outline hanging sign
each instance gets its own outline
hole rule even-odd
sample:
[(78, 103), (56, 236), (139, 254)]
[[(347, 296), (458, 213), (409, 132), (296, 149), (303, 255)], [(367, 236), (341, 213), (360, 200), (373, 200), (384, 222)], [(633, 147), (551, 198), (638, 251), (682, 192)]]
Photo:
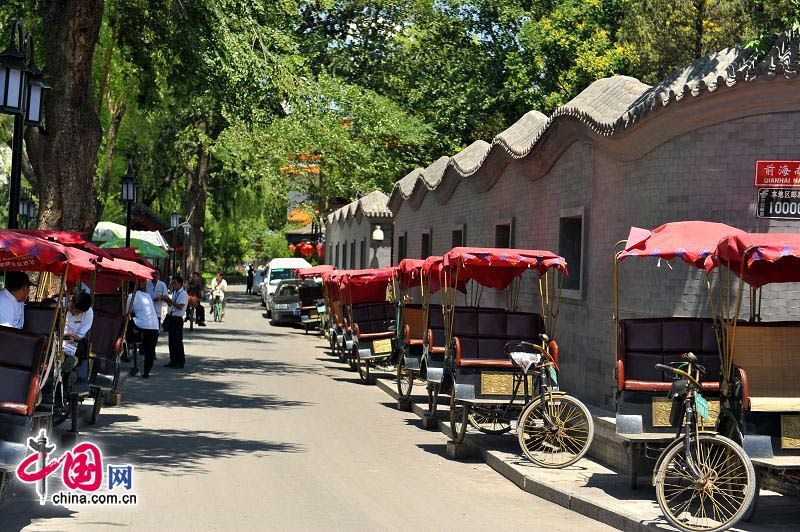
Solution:
[(758, 188), (756, 213), (758, 218), (800, 219), (800, 189), (776, 189)]
[(758, 188), (800, 188), (800, 161), (756, 161), (755, 181), (754, 186)]

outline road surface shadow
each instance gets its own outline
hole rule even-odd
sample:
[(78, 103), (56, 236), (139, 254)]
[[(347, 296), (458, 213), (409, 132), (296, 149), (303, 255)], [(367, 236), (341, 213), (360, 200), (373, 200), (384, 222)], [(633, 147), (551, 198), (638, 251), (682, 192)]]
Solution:
[[(186, 369), (172, 369), (156, 366), (150, 378), (146, 380), (138, 378), (129, 379), (123, 391), (124, 400), (128, 404), (139, 404), (196, 408), (268, 409), (273, 410), (307, 406), (313, 403), (283, 399), (273, 395), (238, 394), (235, 390), (242, 385), (222, 380), (234, 374), (295, 375), (307, 373), (314, 368), (279, 362), (242, 359), (198, 359), (188, 356)], [(198, 366), (192, 366), (196, 361)]]
[[(45, 506), (40, 505), (34, 489), (15, 480), (9, 487), (3, 500), (0, 504), (0, 528), (3, 532), (10, 531), (19, 531), (28, 526), (38, 519), (69, 518), (74, 516), (77, 512), (60, 506), (56, 506), (48, 502)], [(56, 482), (48, 482), (48, 494), (56, 493)]]
[(446, 444), (417, 444), (416, 446), (420, 449), (428, 453), (436, 455), (451, 461), (462, 463), (483, 463), (483, 460), (479, 456), (467, 458), (454, 458), (448, 455), (446, 451)]
[(273, 453), (296, 453), (305, 451), (304, 446), (292, 443), (239, 439), (226, 432), (173, 429), (127, 429), (105, 435), (104, 452), (111, 455), (116, 462), (132, 463), (136, 468), (178, 475), (184, 475), (200, 473), (208, 471), (202, 462), (206, 460), (216, 460), (246, 454), (259, 458), (266, 457)]

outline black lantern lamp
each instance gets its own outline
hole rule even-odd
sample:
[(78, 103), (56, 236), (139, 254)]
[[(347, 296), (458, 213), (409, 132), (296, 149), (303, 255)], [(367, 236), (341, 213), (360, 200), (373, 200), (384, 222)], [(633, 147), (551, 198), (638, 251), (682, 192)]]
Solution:
[(0, 55), (0, 113), (19, 115), (23, 112), (25, 79), (27, 71), (23, 46), (22, 28), (19, 21), (15, 21), (13, 25), (9, 45)]
[(135, 174), (132, 160), (129, 159), (126, 173), (121, 180), (121, 200), (126, 206), (126, 247), (130, 247), (131, 219), (131, 206), (137, 202), (138, 183)]
[(33, 36), (28, 32), (24, 41), (28, 48), (29, 55), (27, 66), (28, 70), (27, 79), (27, 94), (26, 98), (27, 106), (25, 119), (26, 125), (39, 127), (42, 123), (42, 111), (43, 107), (44, 93), (51, 88), (44, 80), (44, 75), (35, 63), (35, 54)]
[(180, 225), (180, 214), (176, 211), (172, 211), (170, 218), (170, 225), (172, 229), (173, 235), (173, 250), (172, 273), (173, 279), (177, 273), (176, 271), (177, 267), (177, 232)]

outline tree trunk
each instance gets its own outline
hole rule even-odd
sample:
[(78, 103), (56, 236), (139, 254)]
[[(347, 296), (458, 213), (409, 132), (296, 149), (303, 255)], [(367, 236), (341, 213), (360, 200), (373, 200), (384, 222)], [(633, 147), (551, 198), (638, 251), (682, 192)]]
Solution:
[(191, 228), (188, 244), (188, 251), (187, 267), (188, 273), (195, 271), (202, 273), (202, 259), (204, 240), (204, 229), (206, 205), (208, 188), (209, 166), (209, 153), (206, 144), (208, 125), (204, 119), (200, 119), (196, 124), (198, 134), (197, 165), (194, 170), (187, 175), (187, 189), (186, 210)]
[(703, 56), (704, 19), (706, 14), (706, 0), (694, 0), (695, 8), (695, 17), (694, 24), (695, 28), (694, 43), (694, 58), (698, 59)]
[(116, 143), (119, 130), (126, 108), (124, 101), (114, 106), (109, 96), (109, 109), (110, 119), (107, 133), (106, 134), (106, 150), (102, 165), (102, 172), (99, 179), (98, 186), (97, 195), (95, 199), (96, 211), (96, 219), (100, 220), (104, 211), (105, 205), (109, 192), (113, 159), (116, 149)]
[(46, 70), (52, 89), (45, 97), (46, 131), (30, 127), (26, 133), (28, 155), (39, 182), (40, 210), (38, 227), (85, 231), (92, 230), (96, 220), (93, 183), (102, 133), (102, 127), (95, 110), (92, 94), (93, 57), (102, 21), (104, 4), (103, 0), (40, 0), (43, 23), (43, 45)]

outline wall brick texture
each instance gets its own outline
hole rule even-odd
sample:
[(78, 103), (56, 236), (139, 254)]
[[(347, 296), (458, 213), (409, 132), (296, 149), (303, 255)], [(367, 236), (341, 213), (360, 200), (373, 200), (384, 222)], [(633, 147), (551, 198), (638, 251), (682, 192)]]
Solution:
[[(431, 229), (433, 254), (442, 254), (451, 248), (451, 231), (464, 223), (467, 246), (494, 246), (495, 225), (515, 220), (515, 247), (559, 251), (559, 218), (568, 212), (584, 208), (583, 291), (563, 298), (556, 336), (560, 347), (562, 387), (596, 404), (614, 408), (615, 333), (612, 321), (614, 245), (627, 237), (631, 225), (650, 229), (669, 221), (700, 219), (727, 223), (748, 231), (798, 232), (798, 221), (758, 220), (755, 215), (756, 191), (753, 187), (755, 160), (800, 159), (795, 141), (800, 135), (800, 114), (788, 112), (717, 121), (701, 129), (666, 140), (660, 146), (633, 160), (624, 160), (606, 147), (636, 134), (636, 129), (618, 138), (597, 140), (585, 136), (568, 146), (545, 176), (534, 178), (533, 162), (523, 159), (508, 163), (493, 188), (478, 194), (467, 177), (461, 180), (447, 202), (440, 204), (434, 192), (427, 193), (416, 211), (404, 200), (395, 214), (395, 250), (398, 236), (408, 234), (408, 257), (420, 258), (421, 234)], [(620, 317), (691, 316), (709, 315), (704, 277), (681, 262), (662, 263), (649, 259), (630, 259), (620, 264)], [(799, 319), (797, 292), (781, 286), (765, 288), (762, 316)], [(520, 299), (528, 311), (538, 308), (538, 287), (530, 276), (524, 286)], [(490, 294), (485, 290), (481, 305), (505, 306), (506, 294)], [(355, 235), (355, 226), (347, 236)]]

